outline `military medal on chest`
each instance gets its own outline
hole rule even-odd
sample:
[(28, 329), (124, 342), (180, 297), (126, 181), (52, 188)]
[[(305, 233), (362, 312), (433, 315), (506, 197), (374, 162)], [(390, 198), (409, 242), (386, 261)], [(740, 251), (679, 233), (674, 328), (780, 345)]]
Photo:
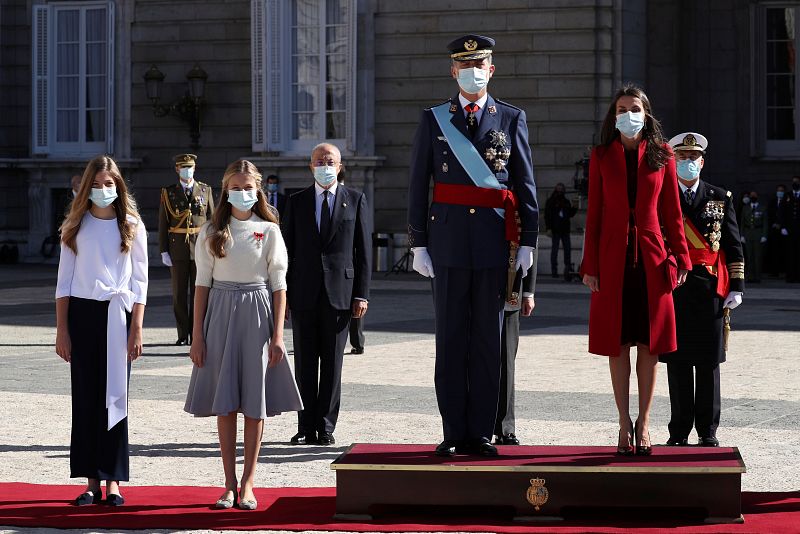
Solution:
[(489, 132), (491, 146), (487, 148), (484, 154), (485, 159), (491, 164), (495, 172), (500, 172), (504, 170), (510, 156), (510, 147), (507, 146), (508, 140), (506, 133), (501, 131), (493, 130)]
[(705, 234), (710, 243), (712, 251), (716, 252), (720, 249), (721, 231), (721, 222), (725, 213), (725, 201), (711, 201), (706, 203), (700, 216), (707, 221), (707, 225), (712, 230)]

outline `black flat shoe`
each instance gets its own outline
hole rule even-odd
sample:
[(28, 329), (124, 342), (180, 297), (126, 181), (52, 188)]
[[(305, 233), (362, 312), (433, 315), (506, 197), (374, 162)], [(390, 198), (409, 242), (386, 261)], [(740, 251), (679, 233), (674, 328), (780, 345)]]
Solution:
[(520, 445), (520, 441), (519, 440), (515, 435), (514, 433), (510, 433), (503, 436), (502, 437), (502, 442), (499, 444), (508, 445)]
[(293, 445), (312, 445), (317, 444), (317, 440), (316, 435), (312, 433), (299, 432), (291, 438), (290, 443)]
[(436, 447), (435, 452), (435, 456), (446, 457), (453, 457), (456, 453), (456, 447), (457, 443), (452, 440), (444, 440)]
[(666, 445), (669, 446), (688, 446), (688, 438), (677, 438), (671, 437), (667, 440)]
[(698, 441), (698, 446), (707, 447), (719, 447), (719, 441), (716, 437), (712, 436), (706, 437), (700, 437)]
[(108, 494), (106, 500), (103, 502), (107, 505), (112, 506), (120, 506), (124, 505), (125, 500), (121, 495), (115, 494)]
[(76, 498), (73, 503), (76, 506), (81, 506), (93, 504), (100, 504), (102, 501), (102, 494), (100, 490), (96, 493), (88, 491), (83, 493)]
[(336, 443), (335, 439), (332, 433), (328, 432), (320, 432), (318, 440), (318, 444), (325, 446), (332, 445)]

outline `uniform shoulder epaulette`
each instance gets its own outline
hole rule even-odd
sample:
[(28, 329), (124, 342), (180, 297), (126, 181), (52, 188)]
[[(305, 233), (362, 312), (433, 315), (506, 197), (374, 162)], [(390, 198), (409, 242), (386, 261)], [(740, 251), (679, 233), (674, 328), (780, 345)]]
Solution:
[(425, 111), (429, 111), (433, 109), (435, 107), (437, 107), (443, 104), (451, 104), (453, 101), (452, 97), (447, 99), (439, 103), (429, 107), (425, 108)]
[(519, 111), (523, 111), (522, 109), (506, 102), (499, 99), (495, 99), (496, 104), (500, 105)]

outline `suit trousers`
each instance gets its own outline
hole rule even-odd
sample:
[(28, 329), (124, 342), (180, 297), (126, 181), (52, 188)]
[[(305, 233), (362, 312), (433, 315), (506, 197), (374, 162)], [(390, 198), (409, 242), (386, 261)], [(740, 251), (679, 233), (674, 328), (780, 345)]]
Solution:
[(554, 231), (552, 233), (551, 264), (551, 274), (558, 274), (558, 258), (559, 244), (563, 245), (564, 274), (569, 274), (571, 271), (571, 246), (570, 233), (558, 233)]
[(668, 381), (671, 411), (671, 418), (668, 426), (671, 437), (679, 439), (687, 438), (694, 425), (699, 437), (715, 437), (720, 420), (721, 410), (720, 371), (719, 364), (695, 365), (689, 363), (678, 362), (667, 363)]
[(349, 321), (352, 313), (350, 309), (338, 310), (331, 306), (324, 287), (319, 292), (315, 308), (307, 310), (291, 310), (294, 350), (295, 376), (305, 409), (298, 413), (298, 431), (309, 434), (316, 432), (334, 432), (340, 407), (341, 389), (341, 377), (344, 349), (347, 341)]
[(492, 437), (499, 396), (501, 337), (507, 268), (467, 269), (433, 265), (436, 275), (432, 280), (435, 311), (436, 335), (435, 387), (445, 440), (462, 440)]
[(494, 430), (495, 435), (500, 436), (516, 433), (515, 428), (514, 393), (515, 361), (518, 347), (520, 332), (520, 310), (505, 311), (504, 316), (501, 340), (501, 362), (499, 398)]
[[(106, 406), (107, 338), (106, 333), (109, 302), (69, 297), (68, 328), (72, 347), (70, 368), (72, 397), (72, 424), (70, 448), (70, 474), (72, 478), (83, 477), (102, 480), (128, 481), (129, 474), (128, 417), (124, 419), (107, 431), (108, 412)], [(128, 327), (131, 321), (128, 314)], [(130, 363), (127, 370), (130, 374)]]
[(365, 337), (363, 331), (363, 325), (364, 317), (360, 318), (351, 318), (349, 326), (349, 336), (350, 344), (354, 349), (364, 350)]
[(188, 260), (173, 260), (173, 265), (170, 269), (172, 290), (173, 308), (176, 321), (178, 336), (179, 339), (186, 339), (192, 334), (193, 316), (193, 305), (195, 289), (196, 267), (194, 261)]

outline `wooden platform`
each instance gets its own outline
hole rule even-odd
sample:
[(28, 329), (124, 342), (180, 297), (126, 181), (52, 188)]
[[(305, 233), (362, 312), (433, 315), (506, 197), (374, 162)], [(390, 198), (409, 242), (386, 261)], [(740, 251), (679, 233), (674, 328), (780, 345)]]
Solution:
[(450, 459), (434, 456), (435, 445), (352, 444), (330, 467), (336, 471), (336, 519), (368, 519), (386, 507), (397, 507), (465, 506), (513, 509), (514, 518), (521, 521), (559, 520), (570, 513), (640, 508), (667, 514), (677, 511), (699, 513), (710, 523), (738, 523), (743, 521), (741, 513), (741, 476), (746, 467), (737, 448), (655, 447), (650, 457), (624, 457), (615, 455), (615, 447), (541, 446), (500, 446), (498, 458), (458, 455)]

